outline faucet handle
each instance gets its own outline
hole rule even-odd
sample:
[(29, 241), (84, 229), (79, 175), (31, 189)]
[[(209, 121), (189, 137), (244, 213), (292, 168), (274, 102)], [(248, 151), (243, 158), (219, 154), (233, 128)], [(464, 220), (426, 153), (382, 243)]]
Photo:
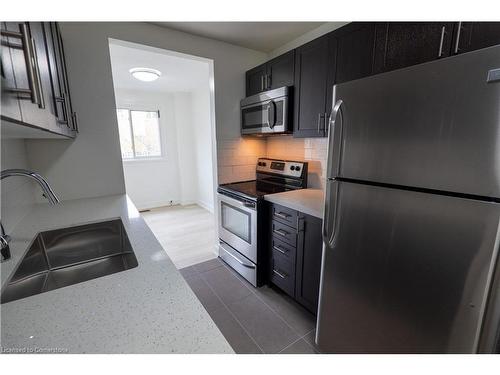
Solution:
[(11, 237), (5, 233), (5, 230), (2, 223), (0, 222), (1, 235), (0, 236), (0, 244), (1, 260), (2, 262), (11, 258), (11, 254), (9, 244), (11, 241)]
[(11, 258), (11, 255), (9, 243), (11, 242), (11, 238), (9, 235), (3, 234), (1, 235), (0, 236), (0, 245), (1, 251), (0, 249), (2, 259), (1, 260), (2, 262)]

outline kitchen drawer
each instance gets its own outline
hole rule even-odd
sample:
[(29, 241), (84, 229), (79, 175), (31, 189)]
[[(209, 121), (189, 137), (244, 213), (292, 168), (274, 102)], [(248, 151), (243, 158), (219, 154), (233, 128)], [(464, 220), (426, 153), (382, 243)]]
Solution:
[(270, 278), (272, 283), (277, 286), (289, 295), (294, 297), (295, 293), (295, 273), (294, 264), (288, 261), (284, 256), (279, 253), (273, 252), (271, 272)]
[(296, 229), (292, 228), (287, 225), (277, 221), (273, 220), (272, 225), (272, 236), (296, 248), (297, 238), (297, 234)]
[(257, 266), (252, 262), (247, 259), (229, 245), (220, 240), (219, 247), (219, 257), (226, 263), (234, 269), (250, 283), (256, 287), (257, 285)]
[(275, 253), (278, 254), (283, 257), (290, 262), (294, 264), (295, 264), (296, 254), (296, 248), (282, 241), (275, 237), (273, 237), (271, 243), (272, 241), (272, 247), (273, 257)]
[(298, 215), (297, 211), (280, 205), (274, 204), (272, 206), (272, 219), (288, 225), (294, 228), (297, 228), (297, 215)]

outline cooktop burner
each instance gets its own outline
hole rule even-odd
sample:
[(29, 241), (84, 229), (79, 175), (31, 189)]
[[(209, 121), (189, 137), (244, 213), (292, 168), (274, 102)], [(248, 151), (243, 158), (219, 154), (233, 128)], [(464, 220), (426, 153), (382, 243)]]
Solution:
[(254, 181), (249, 181), (220, 185), (218, 190), (245, 196), (251, 199), (261, 199), (264, 195), (269, 194), (282, 192), (290, 190), (283, 186), (275, 185), (263, 182), (256, 180), (252, 180)]
[(256, 180), (239, 182), (220, 185), (217, 191), (224, 194), (238, 196), (255, 201), (262, 199), (264, 195), (283, 192), (307, 187), (307, 162), (301, 162), (259, 158), (256, 168)]

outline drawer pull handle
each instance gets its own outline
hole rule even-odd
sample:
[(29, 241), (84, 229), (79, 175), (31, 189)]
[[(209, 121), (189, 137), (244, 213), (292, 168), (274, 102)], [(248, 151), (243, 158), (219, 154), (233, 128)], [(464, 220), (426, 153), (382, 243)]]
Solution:
[(284, 279), (288, 277), (289, 276), (285, 274), (278, 271), (279, 270), (273, 269), (273, 273), (280, 277), (280, 278)]
[(292, 216), (290, 215), (285, 213), (279, 212), (275, 212), (275, 216), (276, 216), (283, 219), (287, 220), (287, 219)]
[(277, 229), (279, 230), (273, 230), (273, 232), (283, 237), (287, 237), (287, 236), (289, 233), (281, 229)]
[(273, 246), (273, 249), (281, 253), (286, 255), (286, 254), (288, 251), (278, 246)]
[(247, 268), (254, 269), (255, 269), (255, 267), (247, 264), (242, 261), (237, 257), (225, 249), (221, 246), (222, 248), (225, 252), (228, 255), (238, 262), (238, 263)]

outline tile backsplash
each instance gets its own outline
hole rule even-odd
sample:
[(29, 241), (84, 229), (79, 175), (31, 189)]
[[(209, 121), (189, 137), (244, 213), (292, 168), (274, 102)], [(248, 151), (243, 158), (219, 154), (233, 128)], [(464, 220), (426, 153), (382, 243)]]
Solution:
[(242, 181), (255, 179), (255, 170), (258, 157), (266, 157), (266, 140), (253, 138), (240, 138), (233, 140), (222, 140), (218, 142), (218, 180), (220, 184), (238, 181)]
[(292, 136), (267, 137), (266, 156), (270, 158), (294, 160), (308, 161), (308, 187), (317, 188), (324, 188), (326, 176), (327, 142), (327, 138), (295, 138)]
[(225, 183), (255, 179), (255, 166), (259, 157), (304, 161), (308, 162), (309, 173), (308, 178), (308, 187), (319, 188), (323, 188), (325, 183), (326, 169), (327, 145), (327, 138), (293, 138), (293, 136), (275, 136), (262, 139), (252, 138), (241, 138), (234, 140), (222, 140), (218, 142), (218, 169), (219, 183)]

